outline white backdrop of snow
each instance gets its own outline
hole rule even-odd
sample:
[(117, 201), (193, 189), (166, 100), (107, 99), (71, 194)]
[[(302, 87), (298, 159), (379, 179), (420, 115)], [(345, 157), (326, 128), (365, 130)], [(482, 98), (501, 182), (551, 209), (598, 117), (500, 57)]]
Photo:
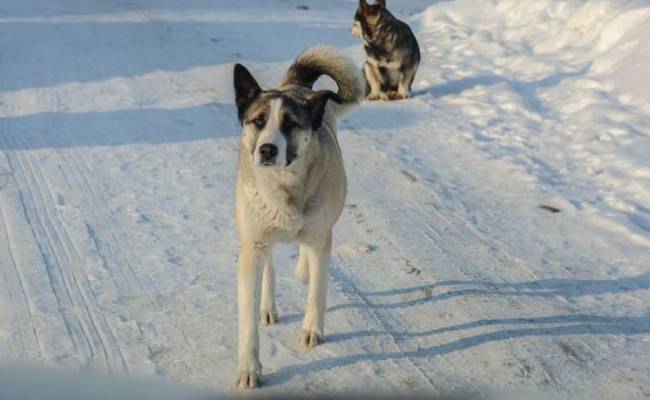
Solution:
[[(388, 103), (365, 103), (341, 122), (339, 134), (350, 180), (348, 206), (336, 230), (326, 344), (310, 352), (295, 345), (306, 293), (292, 278), (296, 249), (285, 246), (277, 254), (280, 324), (261, 331), (266, 392), (358, 389), (446, 391), (543, 390), (569, 395), (586, 391), (623, 398), (642, 398), (650, 393), (650, 84), (650, 1), (459, 0), (440, 2), (393, 0), (388, 4), (415, 29), (424, 55), (412, 100)], [(232, 62), (245, 62), (267, 87), (276, 84), (292, 58), (303, 48), (319, 42), (338, 46), (362, 63), (362, 46), (348, 34), (356, 1), (162, 1), (147, 3), (13, 0), (0, 3), (0, 316), (0, 354), (7, 366), (15, 362), (141, 376), (156, 375), (229, 393), (236, 368), (235, 265), (238, 245), (233, 229), (233, 195), (239, 129), (232, 104), (231, 80)], [(541, 203), (562, 209), (557, 215), (538, 208)], [(12, 378), (15, 390), (30, 386)]]

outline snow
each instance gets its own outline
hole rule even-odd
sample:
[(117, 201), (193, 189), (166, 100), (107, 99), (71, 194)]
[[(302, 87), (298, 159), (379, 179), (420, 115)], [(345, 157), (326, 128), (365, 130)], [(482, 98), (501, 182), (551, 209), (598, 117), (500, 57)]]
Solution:
[[(297, 249), (288, 245), (277, 250), (279, 324), (260, 330), (266, 393), (365, 390), (448, 392), (542, 391), (564, 396), (591, 395), (644, 398), (650, 393), (650, 85), (650, 1), (455, 0), (442, 2), (391, 0), (388, 6), (415, 28), (424, 60), (415, 82), (416, 97), (404, 102), (365, 103), (338, 124), (349, 181), (347, 207), (336, 228), (325, 344), (309, 351), (295, 345), (307, 291), (292, 278)], [(171, 380), (198, 392), (232, 393), (236, 367), (236, 317), (235, 272), (238, 244), (233, 228), (234, 188), (239, 130), (232, 101), (231, 76), (233, 62), (244, 62), (267, 87), (277, 84), (290, 61), (302, 48), (322, 42), (339, 47), (361, 64), (364, 55), (359, 42), (348, 34), (357, 1), (206, 0), (139, 2), (112, 0), (99, 2), (10, 0), (0, 3), (0, 313), (0, 361), (12, 372), (16, 363), (36, 365), (0, 376), (0, 390), (32, 390), (26, 382), (63, 379), (40, 372), (40, 367)], [(540, 205), (560, 209), (553, 214)]]

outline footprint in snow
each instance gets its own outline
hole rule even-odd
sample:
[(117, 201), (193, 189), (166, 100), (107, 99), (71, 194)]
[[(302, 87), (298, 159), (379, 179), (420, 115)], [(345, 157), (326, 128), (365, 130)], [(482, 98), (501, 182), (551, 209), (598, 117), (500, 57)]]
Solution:
[(338, 252), (343, 254), (352, 255), (368, 254), (377, 250), (377, 247), (369, 244), (363, 243), (347, 243), (343, 244), (337, 248)]

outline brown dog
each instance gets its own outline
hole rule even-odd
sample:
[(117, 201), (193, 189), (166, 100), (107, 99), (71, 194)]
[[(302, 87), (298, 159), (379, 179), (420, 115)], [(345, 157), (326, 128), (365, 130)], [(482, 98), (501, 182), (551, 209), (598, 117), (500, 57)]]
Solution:
[(387, 9), (385, 0), (378, 0), (371, 6), (364, 0), (360, 0), (358, 9), (355, 15), (355, 21), (351, 31), (353, 35), (362, 38), (367, 57), (367, 61), (362, 68), (367, 85), (366, 95), (368, 100), (392, 100), (410, 97), (412, 84), (420, 62), (420, 51), (416, 38), (408, 25), (394, 17)]

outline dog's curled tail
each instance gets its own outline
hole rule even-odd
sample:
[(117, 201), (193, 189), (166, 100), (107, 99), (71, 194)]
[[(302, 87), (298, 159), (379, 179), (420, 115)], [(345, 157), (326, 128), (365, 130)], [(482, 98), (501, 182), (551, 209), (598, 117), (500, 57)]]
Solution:
[(338, 105), (333, 102), (335, 113), (340, 114), (350, 107), (360, 102), (365, 94), (365, 88), (359, 68), (347, 57), (338, 50), (332, 47), (322, 46), (314, 46), (302, 51), (288, 70), (282, 85), (289, 85), (293, 84), (303, 86), (311, 89), (318, 78), (322, 75), (326, 75), (333, 79), (338, 87), (338, 95), (343, 103)]

